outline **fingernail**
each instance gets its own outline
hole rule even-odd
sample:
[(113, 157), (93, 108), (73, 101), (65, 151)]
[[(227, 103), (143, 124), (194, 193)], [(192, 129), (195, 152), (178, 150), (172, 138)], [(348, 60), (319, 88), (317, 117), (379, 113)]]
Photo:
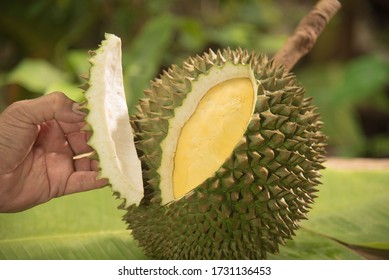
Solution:
[(82, 108), (82, 104), (77, 103), (73, 103), (72, 106), (72, 111), (80, 115), (85, 116), (87, 115), (87, 111), (83, 106)]

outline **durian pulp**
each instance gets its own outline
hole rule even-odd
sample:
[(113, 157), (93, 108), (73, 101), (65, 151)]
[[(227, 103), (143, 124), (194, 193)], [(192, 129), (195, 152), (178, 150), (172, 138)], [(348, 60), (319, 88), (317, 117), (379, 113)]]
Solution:
[(250, 78), (233, 78), (225, 81), (212, 87), (201, 100), (195, 111), (183, 127), (179, 138), (174, 159), (173, 182), (174, 197), (177, 199), (199, 185), (216, 171), (231, 154), (233, 150), (243, 135), (246, 129), (252, 113), (254, 98), (254, 90)]

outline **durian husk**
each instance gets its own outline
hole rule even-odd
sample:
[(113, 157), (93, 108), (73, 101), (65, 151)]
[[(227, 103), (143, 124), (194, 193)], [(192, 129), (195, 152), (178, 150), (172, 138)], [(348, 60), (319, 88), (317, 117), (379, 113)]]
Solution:
[(141, 164), (135, 149), (133, 132), (129, 120), (129, 116), (124, 89), (123, 82), (121, 58), (121, 42), (120, 38), (112, 34), (105, 34), (105, 38), (97, 50), (90, 53), (90, 57), (89, 61), (91, 65), (90, 72), (85, 85), (83, 86), (85, 99), (79, 109), (87, 113), (85, 130), (91, 133), (88, 143), (95, 151), (89, 157), (99, 161), (99, 169), (98, 178), (105, 178), (109, 180), (109, 184), (116, 196), (122, 199), (124, 208), (133, 204), (138, 205), (144, 195)]
[[(136, 239), (149, 257), (159, 259), (265, 259), (268, 252), (275, 253), (279, 251), (279, 245), (292, 238), (300, 220), (305, 219), (316, 193), (325, 152), (325, 137), (320, 130), (322, 123), (310, 98), (304, 98), (305, 90), (297, 82), (294, 75), (277, 66), (265, 56), (239, 49), (235, 50), (223, 49), (215, 53), (210, 51), (198, 56), (187, 59), (181, 67), (174, 65), (152, 82), (150, 89), (145, 91), (145, 98), (141, 100), (137, 106), (137, 113), (131, 117), (131, 123), (135, 133), (135, 144), (142, 163), (145, 194), (139, 206), (126, 207), (127, 213), (124, 218)], [(236, 65), (250, 65), (258, 84), (257, 99), (254, 112), (244, 135), (229, 157), (215, 173), (187, 195), (165, 205), (161, 204), (160, 176), (158, 172), (162, 155), (161, 143), (169, 132), (169, 120), (174, 117), (175, 108), (179, 107), (190, 92), (192, 82), (216, 68), (222, 68), (227, 62)]]

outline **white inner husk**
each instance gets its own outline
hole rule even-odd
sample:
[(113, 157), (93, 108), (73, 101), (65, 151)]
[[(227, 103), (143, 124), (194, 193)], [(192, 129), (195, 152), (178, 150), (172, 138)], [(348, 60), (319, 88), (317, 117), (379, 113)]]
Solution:
[(93, 130), (92, 138), (87, 143), (95, 149), (99, 157), (100, 177), (108, 179), (113, 191), (120, 193), (121, 198), (125, 199), (126, 207), (134, 204), (138, 205), (144, 194), (141, 164), (135, 148), (133, 131), (129, 121), (129, 117), (123, 83), (121, 55), (121, 39), (111, 34), (106, 34), (106, 39), (96, 53), (90, 60), (92, 65), (90, 74), (89, 89), (85, 92), (85, 96), (88, 102), (87, 108), (90, 110), (86, 118)]

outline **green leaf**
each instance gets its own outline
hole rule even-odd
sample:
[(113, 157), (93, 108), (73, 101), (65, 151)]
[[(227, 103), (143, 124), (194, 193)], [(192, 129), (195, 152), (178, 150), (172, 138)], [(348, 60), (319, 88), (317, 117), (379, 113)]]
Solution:
[(46, 89), (45, 95), (54, 91), (58, 91), (62, 92), (68, 97), (73, 100), (77, 102), (81, 102), (85, 100), (84, 94), (82, 89), (78, 87), (71, 83), (64, 81), (58, 81), (50, 84)]
[(58, 235), (54, 236), (44, 236), (40, 238), (29, 238), (11, 239), (6, 242), (0, 241), (0, 259), (16, 259), (37, 260), (60, 259), (91, 259), (95, 260), (104, 259), (145, 259), (141, 249), (137, 247), (135, 241), (129, 238), (129, 231), (106, 231), (81, 234)]
[[(116, 208), (121, 203), (114, 199), (110, 188), (105, 188), (55, 199), (45, 204), (20, 213), (8, 214), (0, 214), (0, 259), (146, 259), (145, 255), (132, 238), (122, 219), (124, 211)], [(286, 246), (280, 246), (280, 253), (276, 255), (269, 255), (270, 259), (360, 259), (364, 255), (360, 252), (353, 250), (347, 244), (360, 246), (370, 249), (378, 249), (385, 256), (389, 247), (389, 189), (387, 185), (389, 178), (389, 172), (381, 171), (356, 171), (336, 170), (329, 168), (323, 172), (323, 184), (320, 188), (319, 195), (308, 215), (309, 220), (301, 222), (302, 229), (298, 230), (294, 239), (287, 241)]]
[(302, 223), (302, 227), (316, 233), (336, 239), (348, 244), (381, 249), (387, 249), (389, 246), (389, 187), (387, 183), (389, 180), (389, 172), (385, 171), (366, 171), (340, 170), (328, 169), (323, 172), (323, 186), (320, 187), (319, 196), (308, 215), (308, 219)]
[(47, 203), (23, 212), (10, 214), (0, 214), (0, 259), (145, 259), (141, 250), (132, 239), (130, 234), (121, 218), (125, 212), (116, 208), (119, 202), (112, 197), (112, 191), (108, 188), (57, 198)]
[(7, 76), (7, 84), (13, 83), (18, 84), (22, 86), (32, 92), (41, 93), (45, 93), (48, 86), (54, 83), (62, 81), (66, 81), (69, 79), (68, 75), (58, 69), (48, 62), (42, 59), (25, 59)]
[(349, 260), (364, 259), (345, 246), (331, 239), (308, 231), (303, 229), (301, 229), (296, 232), (296, 237), (286, 242), (286, 246), (280, 246), (280, 252), (277, 254), (269, 254), (268, 259), (292, 260), (336, 260), (345, 259)]

